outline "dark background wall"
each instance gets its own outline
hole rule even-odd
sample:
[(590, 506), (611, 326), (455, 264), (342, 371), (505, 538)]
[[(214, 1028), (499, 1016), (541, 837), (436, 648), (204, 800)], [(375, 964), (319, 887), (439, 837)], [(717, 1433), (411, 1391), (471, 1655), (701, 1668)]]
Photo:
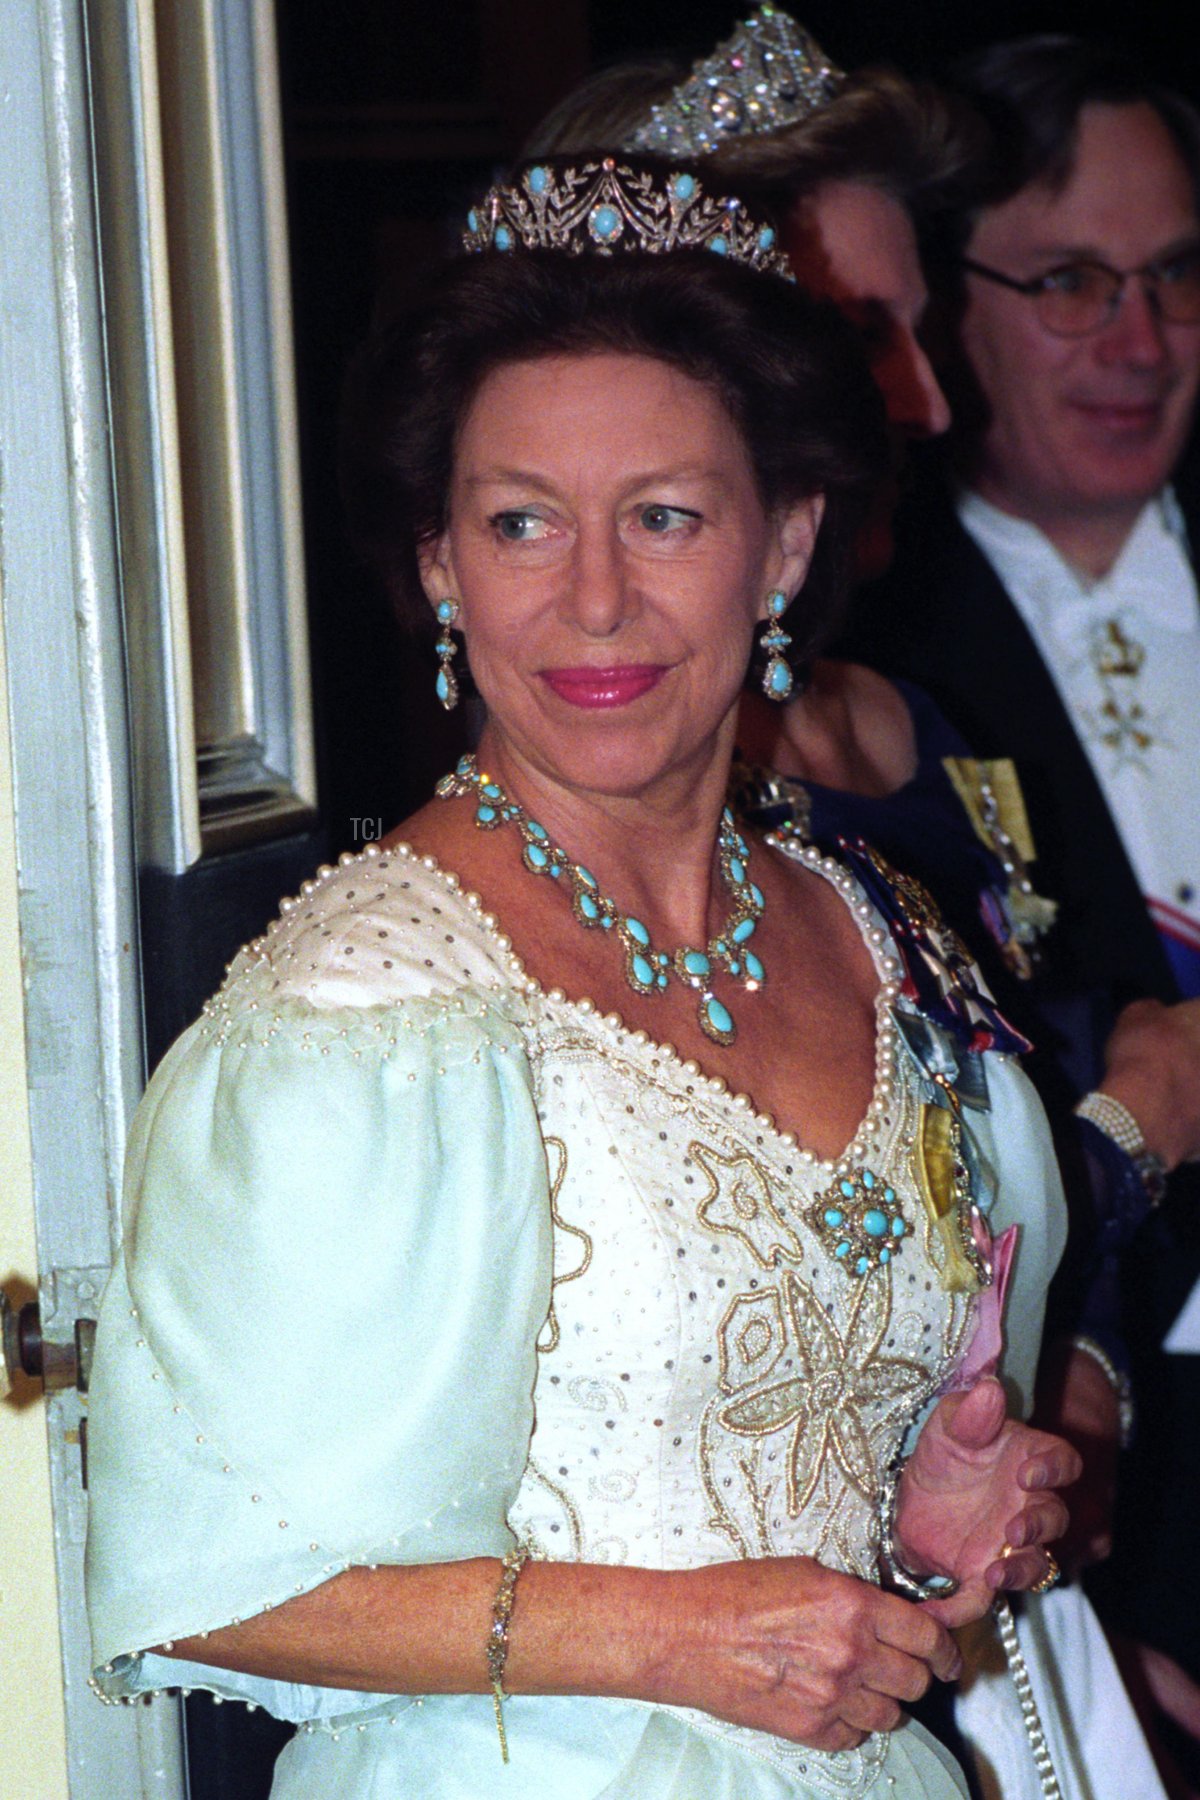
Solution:
[[(434, 701), (430, 650), (397, 637), (380, 596), (349, 554), (341, 532), (333, 463), (338, 392), (347, 357), (365, 329), (376, 289), (413, 280), (453, 241), (453, 223), (546, 110), (591, 68), (646, 49), (706, 54), (750, 8), (716, 0), (448, 0), (425, 6), (411, 0), (280, 0), (279, 13), (288, 155), (306, 517), (325, 808), (333, 850), (354, 846), (417, 806), (458, 751), (461, 721), (444, 716)], [(1035, 4), (1011, 0), (972, 5), (928, 0), (810, 0), (802, 19), (843, 66), (888, 59), (913, 73), (929, 73), (959, 50), (1030, 31), (1066, 30), (1124, 41), (1160, 74), (1179, 85), (1200, 88), (1194, 9), (1153, 0), (1137, 9), (1103, 0)]]

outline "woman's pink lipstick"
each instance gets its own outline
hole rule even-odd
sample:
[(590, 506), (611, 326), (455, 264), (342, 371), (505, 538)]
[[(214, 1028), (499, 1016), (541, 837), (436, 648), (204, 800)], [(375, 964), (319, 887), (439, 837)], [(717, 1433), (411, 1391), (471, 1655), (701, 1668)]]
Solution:
[(583, 708), (613, 708), (628, 704), (653, 689), (667, 672), (666, 666), (637, 664), (598, 668), (587, 666), (541, 670), (541, 677), (556, 695), (571, 704)]

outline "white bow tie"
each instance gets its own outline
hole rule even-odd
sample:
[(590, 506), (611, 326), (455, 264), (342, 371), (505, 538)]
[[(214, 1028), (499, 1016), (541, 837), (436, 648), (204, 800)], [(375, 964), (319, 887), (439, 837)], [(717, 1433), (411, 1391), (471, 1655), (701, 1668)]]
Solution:
[(1156, 521), (1158, 528), (1137, 544), (1132, 539), (1111, 571), (1093, 585), (1087, 587), (1055, 560), (1030, 573), (1029, 591), (1050, 621), (1052, 633), (1061, 644), (1073, 646), (1092, 636), (1098, 624), (1116, 617), (1132, 627), (1185, 634), (1195, 630), (1198, 620), (1196, 578), (1182, 543)]

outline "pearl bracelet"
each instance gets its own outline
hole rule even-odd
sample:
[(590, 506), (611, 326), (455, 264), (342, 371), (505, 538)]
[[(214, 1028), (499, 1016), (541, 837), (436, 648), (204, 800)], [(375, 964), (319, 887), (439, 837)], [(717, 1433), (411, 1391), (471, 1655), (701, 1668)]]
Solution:
[(1074, 1334), (1068, 1340), (1071, 1347), (1087, 1355), (1099, 1368), (1106, 1378), (1116, 1397), (1118, 1409), (1119, 1443), (1121, 1449), (1127, 1449), (1132, 1439), (1136, 1416), (1136, 1410), (1130, 1378), (1119, 1369), (1100, 1343), (1086, 1334)]
[(1150, 1206), (1158, 1206), (1166, 1190), (1166, 1166), (1163, 1159), (1149, 1149), (1137, 1120), (1124, 1104), (1108, 1094), (1093, 1090), (1085, 1095), (1074, 1107), (1075, 1115), (1091, 1123), (1132, 1160)]

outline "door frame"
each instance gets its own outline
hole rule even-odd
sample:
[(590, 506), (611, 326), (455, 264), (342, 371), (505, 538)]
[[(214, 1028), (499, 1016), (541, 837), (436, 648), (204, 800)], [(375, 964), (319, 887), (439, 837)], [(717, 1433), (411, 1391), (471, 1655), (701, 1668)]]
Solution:
[[(129, 1121), (146, 1079), (145, 976), (139, 928), (139, 874), (182, 878), (236, 845), (240, 858), (316, 820), (272, 0), (6, 0), (0, 59), (5, 180), (0, 186), (0, 665), (6, 681), (32, 1200), (42, 1331), (47, 1342), (70, 1342), (77, 1318), (92, 1315), (120, 1236), (120, 1180)], [(70, 1800), (187, 1800), (182, 1706), (175, 1694), (106, 1707), (89, 1691), (90, 1655), (83, 1594), (86, 1399), (70, 1388), (47, 1396), (46, 1411)], [(177, 123), (170, 60), (189, 79), (202, 59), (208, 106), (164, 156), (162, 118)], [(220, 384), (220, 453), (186, 455), (190, 379), (210, 409)], [(195, 183), (209, 185), (208, 240), (182, 244), (171, 216), (198, 219)], [(204, 713), (228, 731), (228, 744), (203, 740)]]
[[(97, 239), (86, 21), (81, 0), (8, 0), (0, 46), (6, 175), (0, 199), (0, 589), (4, 618), (32, 1183), (43, 1331), (55, 1338), (79, 1309), (92, 1309), (115, 1243), (125, 1131), (144, 1076), (127, 697), (103, 311)], [(47, 1416), (71, 1800), (185, 1799), (179, 1707), (173, 1698), (138, 1707), (101, 1707), (89, 1689), (90, 1662), (82, 1583), (84, 1519), (79, 1397), (73, 1389), (48, 1397)]]

